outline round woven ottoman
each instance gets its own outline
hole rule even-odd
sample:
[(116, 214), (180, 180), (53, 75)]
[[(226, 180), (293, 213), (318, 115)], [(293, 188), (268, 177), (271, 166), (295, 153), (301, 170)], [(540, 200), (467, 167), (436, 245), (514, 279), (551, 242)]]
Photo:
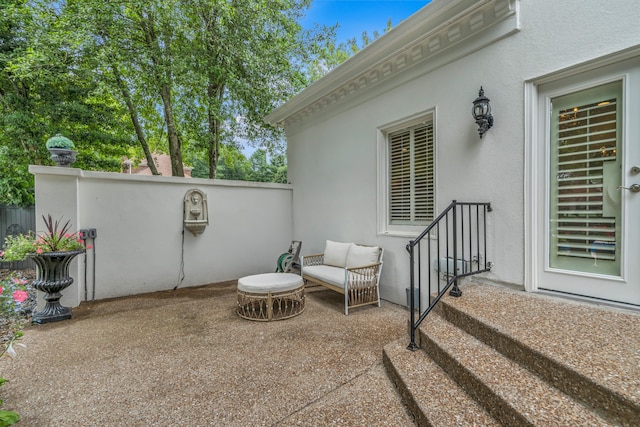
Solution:
[(237, 312), (240, 317), (252, 320), (261, 321), (282, 320), (298, 315), (304, 310), (305, 301), (303, 280), (299, 275), (288, 273), (265, 273), (239, 278), (237, 286)]

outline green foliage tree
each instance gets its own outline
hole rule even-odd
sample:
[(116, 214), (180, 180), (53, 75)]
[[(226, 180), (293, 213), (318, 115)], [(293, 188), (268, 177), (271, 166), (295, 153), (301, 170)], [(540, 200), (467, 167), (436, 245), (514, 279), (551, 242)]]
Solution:
[[(251, 165), (249, 161), (241, 151), (237, 147), (230, 145), (222, 145), (220, 151), (220, 156), (217, 165), (216, 177), (219, 179), (248, 181), (251, 180)], [(191, 176), (199, 178), (209, 178), (209, 163), (205, 160), (197, 157), (192, 159), (193, 167)]]
[[(308, 84), (303, 65), (317, 49), (312, 47), (330, 38), (333, 33), (324, 31), (303, 32), (298, 22), (311, 0), (134, 0), (105, 2), (101, 0), (67, 0), (64, 10), (68, 21), (80, 23), (85, 43), (90, 44), (101, 61), (99, 77), (126, 104), (139, 141), (144, 148), (143, 139), (166, 137), (174, 175), (182, 176), (183, 152), (188, 160), (206, 155), (210, 179), (216, 176), (218, 158), (223, 144), (234, 145), (238, 140), (249, 141), (257, 145), (274, 145), (282, 137), (281, 131), (263, 124), (263, 117), (279, 104)], [(157, 131), (160, 122), (162, 133)]]
[[(223, 145), (221, 147), (219, 160), (217, 167), (216, 175), (219, 179), (264, 182), (287, 183), (287, 168), (285, 155), (278, 153), (272, 154), (269, 162), (267, 149), (258, 149), (253, 152), (249, 159), (235, 146)], [(209, 176), (208, 163), (201, 159), (196, 159), (193, 161), (194, 167), (191, 174), (192, 177), (205, 178)]]
[[(145, 157), (154, 174), (153, 152), (167, 152), (171, 155), (173, 175), (183, 176), (183, 157), (194, 166), (193, 176), (206, 172), (208, 177), (286, 181), (286, 163), (282, 154), (283, 138), (281, 131), (264, 124), (263, 117), (294, 94), (360, 49), (354, 38), (345, 45), (335, 45), (335, 28), (318, 27), (311, 31), (303, 31), (298, 23), (312, 0), (5, 0), (0, 7), (0, 203), (29, 204), (33, 202), (32, 178), (28, 171), (28, 164), (50, 164), (43, 144), (52, 134), (61, 133), (73, 140), (79, 152), (76, 166), (92, 170), (120, 170), (122, 157)], [(268, 156), (260, 150), (249, 161), (235, 148), (247, 142), (268, 151)], [(362, 39), (363, 48), (372, 40), (364, 33)]]
[(251, 180), (251, 164), (244, 154), (234, 146), (222, 145), (221, 147), (219, 160), (217, 164), (217, 169), (216, 176), (221, 179), (232, 180), (242, 180), (246, 181)]
[(249, 160), (251, 167), (251, 181), (262, 182), (273, 182), (286, 183), (286, 159), (284, 155), (280, 154), (273, 155), (270, 163), (268, 160), (267, 150), (263, 149), (257, 149), (251, 156)]
[(117, 170), (121, 167), (119, 157), (127, 153), (131, 142), (128, 122), (122, 119), (121, 107), (109, 94), (102, 91), (91, 75), (91, 56), (76, 54), (80, 51), (74, 43), (73, 33), (60, 18), (55, 1), (50, 4), (20, 0), (8, 0), (0, 4), (0, 153), (0, 190), (0, 203), (22, 205), (33, 204), (33, 178), (28, 172), (28, 164), (50, 164), (44, 141), (59, 132), (72, 139), (81, 153), (76, 165), (87, 170)]
[[(356, 37), (349, 39), (344, 43), (337, 44), (334, 40), (328, 40), (323, 44), (318, 46), (319, 51), (310, 63), (308, 70), (309, 77), (312, 82), (319, 79), (377, 39), (383, 34), (375, 30), (371, 38), (366, 30), (361, 35), (360, 41)], [(389, 32), (392, 28), (392, 21), (388, 20), (383, 33)], [(332, 28), (335, 30), (339, 24)]]

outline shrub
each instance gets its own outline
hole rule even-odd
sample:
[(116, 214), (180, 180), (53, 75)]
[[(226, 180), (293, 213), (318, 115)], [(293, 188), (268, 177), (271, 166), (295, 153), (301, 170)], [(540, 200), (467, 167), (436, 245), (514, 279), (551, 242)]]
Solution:
[[(32, 311), (36, 305), (36, 300), (35, 291), (31, 288), (27, 279), (17, 272), (12, 272), (0, 279), (0, 330), (2, 334), (2, 350), (0, 356), (16, 357), (16, 353), (13, 346), (23, 335), (22, 328), (27, 324)], [(10, 426), (20, 421), (20, 417), (18, 413), (0, 409), (0, 427)], [(0, 377), (0, 387), (8, 380)], [(0, 405), (2, 405), (2, 400), (0, 400)], [(17, 344), (23, 346), (23, 344)]]
[[(0, 427), (10, 426), (20, 421), (20, 417), (18, 413), (12, 411), (0, 410)], [(0, 387), (6, 382), (8, 381), (3, 378), (0, 378)], [(0, 405), (2, 404), (2, 400), (0, 400)]]
[(59, 134), (58, 134), (53, 137), (47, 140), (46, 145), (46, 149), (66, 149), (73, 150), (75, 147), (74, 143), (69, 139)]
[(7, 276), (0, 280), (0, 329), (2, 332), (2, 342), (4, 349), (0, 355), (6, 354), (12, 357), (16, 355), (12, 346), (13, 342), (20, 337), (22, 328), (26, 325), (31, 314), (36, 305), (36, 295), (28, 280), (23, 277), (19, 272), (12, 272)]

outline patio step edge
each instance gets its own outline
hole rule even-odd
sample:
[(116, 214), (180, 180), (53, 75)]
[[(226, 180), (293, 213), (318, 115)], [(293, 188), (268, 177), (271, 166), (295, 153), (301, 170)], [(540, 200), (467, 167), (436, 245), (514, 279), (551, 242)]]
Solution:
[(474, 399), (502, 424), (511, 426), (562, 425), (568, 422), (573, 425), (594, 425), (605, 426), (611, 424), (570, 396), (562, 392), (528, 370), (438, 315), (434, 315), (427, 318), (419, 330), (423, 351), (430, 357)]
[(407, 351), (407, 340), (404, 338), (383, 347), (383, 363), (389, 376), (397, 388), (403, 402), (413, 416), (418, 426), (448, 427), (452, 425), (499, 426), (500, 424), (494, 419), (461, 388), (423, 351)]
[(515, 337), (498, 330), (498, 326), (487, 323), (462, 311), (443, 299), (439, 305), (436, 313), (449, 322), (533, 373), (582, 404), (590, 408), (604, 418), (626, 426), (634, 426), (640, 418), (640, 406), (626, 397), (582, 374), (561, 362), (550, 357), (523, 343)]

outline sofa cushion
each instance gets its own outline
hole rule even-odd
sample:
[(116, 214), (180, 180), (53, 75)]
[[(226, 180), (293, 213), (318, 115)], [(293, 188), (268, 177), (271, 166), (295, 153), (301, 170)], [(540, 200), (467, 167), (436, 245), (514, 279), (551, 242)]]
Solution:
[(352, 245), (347, 255), (346, 262), (346, 268), (362, 267), (373, 264), (378, 262), (379, 252), (379, 248), (377, 247), (364, 246), (356, 245)]
[(344, 243), (327, 240), (324, 253), (324, 264), (327, 265), (344, 268), (346, 265), (347, 255), (350, 248), (353, 244), (351, 243)]
[(303, 277), (309, 276), (322, 281), (339, 287), (344, 289), (345, 277), (345, 270), (342, 268), (324, 265), (316, 265), (314, 266), (304, 267), (303, 272)]

